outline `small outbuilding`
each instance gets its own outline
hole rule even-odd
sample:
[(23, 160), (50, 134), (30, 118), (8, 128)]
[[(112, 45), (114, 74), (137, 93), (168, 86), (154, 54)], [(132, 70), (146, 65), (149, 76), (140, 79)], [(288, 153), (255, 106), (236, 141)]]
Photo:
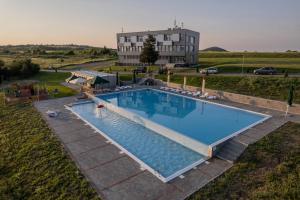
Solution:
[(101, 89), (112, 88), (116, 87), (116, 75), (102, 72), (92, 71), (87, 71), (83, 70), (85, 71), (78, 71), (70, 72), (73, 74), (67, 80), (66, 78), (66, 82), (73, 84), (81, 85), (84, 86), (95, 89)]

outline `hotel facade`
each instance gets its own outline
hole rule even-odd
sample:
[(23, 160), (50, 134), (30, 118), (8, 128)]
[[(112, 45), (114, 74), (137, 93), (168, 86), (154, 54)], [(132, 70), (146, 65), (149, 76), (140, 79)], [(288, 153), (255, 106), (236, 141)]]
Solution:
[(159, 52), (159, 58), (155, 64), (158, 65), (164, 65), (170, 63), (178, 64), (193, 65), (198, 63), (198, 57), (199, 43), (200, 33), (190, 30), (177, 27), (178, 28), (174, 28), (166, 30), (151, 31), (139, 32), (117, 33), (117, 40), (118, 62), (121, 65), (143, 65), (140, 62), (140, 55), (142, 51), (144, 43), (150, 34), (156, 39), (155, 49)]

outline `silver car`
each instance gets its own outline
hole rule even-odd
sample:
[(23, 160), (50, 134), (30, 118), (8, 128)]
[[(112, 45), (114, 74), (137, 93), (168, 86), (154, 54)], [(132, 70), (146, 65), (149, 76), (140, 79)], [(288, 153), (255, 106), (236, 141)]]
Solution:
[(218, 73), (218, 69), (215, 67), (211, 67), (203, 69), (202, 70), (201, 68), (200, 73), (204, 74), (208, 74), (206, 73), (211, 74), (217, 74)]

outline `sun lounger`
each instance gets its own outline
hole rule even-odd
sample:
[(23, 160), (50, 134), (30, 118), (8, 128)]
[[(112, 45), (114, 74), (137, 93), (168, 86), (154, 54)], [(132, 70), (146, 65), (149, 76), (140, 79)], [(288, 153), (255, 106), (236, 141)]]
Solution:
[(207, 96), (206, 99), (213, 100), (217, 99), (217, 96), (213, 95), (209, 95), (211, 96)]
[(60, 112), (58, 111), (53, 111), (49, 110), (45, 113), (48, 114), (49, 117), (57, 117), (58, 116)]
[(189, 95), (192, 95), (193, 93), (189, 91), (187, 91), (188, 96)]
[(204, 92), (204, 94), (199, 97), (201, 98), (206, 98), (208, 95), (207, 91), (205, 94)]
[(195, 97), (202, 95), (201, 94), (201, 92), (199, 91), (195, 92), (193, 92), (192, 96)]
[(188, 92), (184, 90), (180, 93), (182, 94), (186, 94)]

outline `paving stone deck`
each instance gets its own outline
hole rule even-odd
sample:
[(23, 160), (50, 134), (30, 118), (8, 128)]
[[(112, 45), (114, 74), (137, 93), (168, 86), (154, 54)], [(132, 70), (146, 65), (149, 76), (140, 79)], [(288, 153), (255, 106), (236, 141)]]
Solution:
[[(75, 101), (74, 97), (68, 97), (66, 98), (56, 99), (36, 102), (35, 106), (40, 112), (49, 126), (57, 136), (77, 166), (97, 191), (102, 199), (113, 200), (141, 200), (161, 200), (165, 199), (170, 200), (180, 200), (187, 197), (229, 169), (233, 164), (230, 160), (214, 157), (209, 159), (207, 163), (203, 163), (191, 170), (185, 173), (183, 179), (178, 177), (167, 183), (162, 182), (148, 171), (140, 168), (139, 164), (125, 154), (122, 154), (118, 148), (110, 143), (103, 137), (70, 112), (63, 107), (65, 105)], [(230, 102), (219, 102), (225, 104), (260, 112), (273, 115), (273, 117), (265, 122), (249, 130), (234, 138), (234, 143), (241, 143), (241, 149), (239, 145), (232, 147), (228, 146), (229, 149), (233, 148), (239, 155), (245, 150), (246, 146), (260, 139), (270, 132), (284, 124), (288, 120), (300, 122), (300, 117), (298, 116), (283, 118), (283, 113)], [(58, 110), (62, 113), (56, 118), (49, 118), (45, 113), (48, 109), (53, 110)]]

